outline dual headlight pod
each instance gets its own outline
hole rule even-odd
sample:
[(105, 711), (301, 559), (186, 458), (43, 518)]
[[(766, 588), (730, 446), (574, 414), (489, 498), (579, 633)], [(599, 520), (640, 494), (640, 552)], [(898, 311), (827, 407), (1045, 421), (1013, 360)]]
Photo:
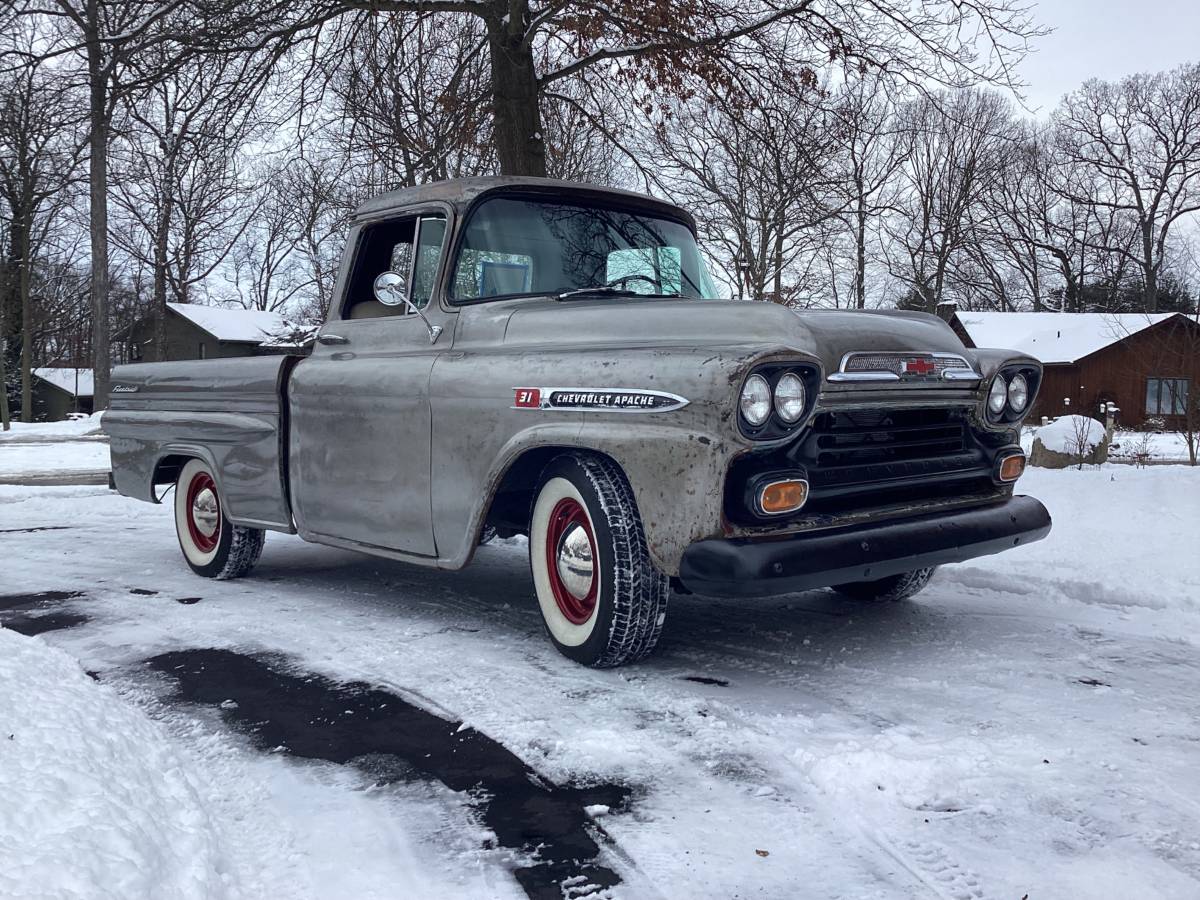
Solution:
[(757, 427), (766, 423), (773, 409), (780, 419), (788, 425), (795, 424), (803, 416), (807, 403), (807, 390), (801, 377), (793, 372), (786, 372), (778, 380), (773, 389), (767, 379), (760, 374), (753, 374), (745, 381), (738, 404), (742, 415), (749, 424)]
[(743, 429), (749, 436), (765, 439), (783, 436), (793, 426), (802, 421), (809, 410), (813, 376), (805, 369), (777, 365), (762, 368), (749, 376), (743, 384), (738, 403)]
[(1029, 381), (1020, 371), (999, 372), (992, 380), (987, 397), (987, 407), (990, 417), (994, 420), (1020, 417), (1027, 410), (1031, 396)]

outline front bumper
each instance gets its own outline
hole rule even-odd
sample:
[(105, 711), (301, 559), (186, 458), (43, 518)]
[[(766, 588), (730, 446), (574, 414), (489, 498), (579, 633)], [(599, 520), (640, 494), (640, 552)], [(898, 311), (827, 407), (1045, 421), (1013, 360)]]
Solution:
[(868, 525), (777, 539), (707, 539), (691, 544), (682, 555), (679, 578), (685, 588), (701, 595), (766, 596), (859, 581), (871, 581), (918, 569), (972, 559), (1043, 539), (1051, 530), (1051, 519), (1045, 507), (1033, 497), (1017, 496), (999, 505), (951, 513), (941, 513), (878, 525)]

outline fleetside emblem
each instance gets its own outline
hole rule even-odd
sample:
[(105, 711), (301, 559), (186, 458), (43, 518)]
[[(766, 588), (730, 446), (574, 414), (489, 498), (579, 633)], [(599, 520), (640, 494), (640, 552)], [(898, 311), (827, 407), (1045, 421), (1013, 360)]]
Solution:
[(672, 393), (630, 388), (612, 388), (516, 387), (514, 391), (513, 408), (570, 411), (653, 412), (664, 412), (679, 409), (690, 401)]
[(118, 384), (111, 386), (110, 393), (133, 393), (138, 391), (139, 387), (135, 385)]

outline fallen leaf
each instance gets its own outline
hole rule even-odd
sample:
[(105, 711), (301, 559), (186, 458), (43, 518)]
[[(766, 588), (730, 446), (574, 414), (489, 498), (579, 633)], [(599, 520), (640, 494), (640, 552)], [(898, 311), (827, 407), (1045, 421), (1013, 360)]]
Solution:
[(769, 856), (769, 851), (761, 849), (756, 849), (755, 852), (760, 857), (765, 857)]

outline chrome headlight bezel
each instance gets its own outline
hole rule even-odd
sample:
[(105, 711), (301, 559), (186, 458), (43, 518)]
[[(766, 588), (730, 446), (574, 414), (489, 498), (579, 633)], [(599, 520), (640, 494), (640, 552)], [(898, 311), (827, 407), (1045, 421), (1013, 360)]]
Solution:
[[(773, 392), (770, 384), (761, 374), (753, 373), (744, 382), (738, 398), (738, 406), (740, 417), (753, 428), (759, 428), (766, 424), (771, 415), (773, 406)], [(753, 408), (754, 414), (747, 408)]]
[[(1040, 369), (1028, 364), (1009, 364), (1001, 367), (993, 376), (983, 402), (984, 417), (987, 424), (993, 427), (1006, 427), (1020, 424), (1032, 410), (1040, 382)], [(1021, 382), (1024, 386), (1024, 404), (1019, 406), (1012, 401), (1022, 393)], [(1019, 378), (1015, 391), (1012, 384)]]
[(780, 376), (774, 387), (773, 394), (773, 408), (775, 413), (781, 421), (790, 426), (796, 424), (803, 416), (807, 408), (807, 389), (802, 378), (795, 371), (787, 371)]
[[(1022, 373), (1018, 372), (1009, 379), (1007, 387), (1007, 404), (1010, 410), (1017, 414), (1023, 414), (1028, 407), (1029, 397), (1028, 381)], [(1020, 402), (1016, 402), (1015, 396), (1020, 398)]]
[(992, 380), (989, 388), (986, 401), (989, 414), (997, 418), (1003, 414), (1007, 406), (1008, 396), (1008, 384), (1002, 373), (997, 373)]
[[(745, 437), (758, 441), (780, 440), (791, 436), (807, 422), (813, 411), (821, 382), (821, 371), (818, 363), (805, 361), (779, 361), (759, 364), (751, 369), (742, 383), (737, 399), (739, 432)], [(742, 406), (742, 397), (755, 378), (761, 379), (769, 389), (769, 413), (765, 419), (757, 421), (747, 416)], [(789, 376), (798, 380), (802, 390), (803, 405), (798, 414), (792, 411), (793, 419), (785, 416), (776, 397), (776, 390), (781, 381)]]

